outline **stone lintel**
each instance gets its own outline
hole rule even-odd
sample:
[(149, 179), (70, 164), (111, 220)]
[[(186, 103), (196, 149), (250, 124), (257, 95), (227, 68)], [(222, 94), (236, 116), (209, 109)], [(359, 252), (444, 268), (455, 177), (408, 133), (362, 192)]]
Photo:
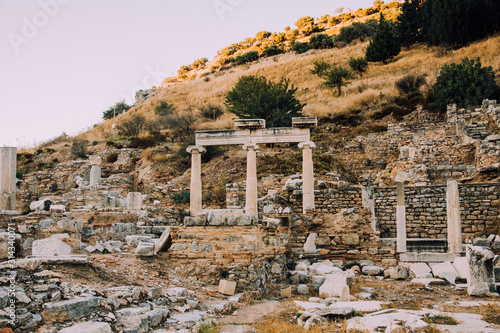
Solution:
[(263, 119), (234, 119), (234, 124), (236, 128), (241, 129), (262, 129), (266, 127), (266, 121)]
[(278, 127), (280, 128), (269, 128), (253, 130), (246, 129), (242, 130), (227, 130), (205, 131), (196, 131), (196, 146), (202, 146), (231, 145), (243, 145), (250, 142), (254, 144), (281, 143), (298, 143), (310, 141), (310, 132), (309, 128)]
[(292, 127), (304, 128), (315, 127), (317, 126), (317, 118), (315, 117), (293, 117), (292, 120)]

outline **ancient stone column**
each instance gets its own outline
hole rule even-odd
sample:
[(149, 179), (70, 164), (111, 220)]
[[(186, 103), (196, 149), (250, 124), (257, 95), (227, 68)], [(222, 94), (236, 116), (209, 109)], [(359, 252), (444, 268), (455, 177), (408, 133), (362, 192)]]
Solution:
[(202, 213), (202, 193), (201, 170), (201, 154), (206, 150), (202, 147), (198, 146), (189, 146), (186, 151), (192, 155), (191, 162), (191, 173), (190, 196), (190, 212), (191, 216), (195, 216)]
[(315, 206), (314, 189), (314, 172), (312, 154), (312, 148), (315, 148), (316, 146), (313, 142), (309, 141), (310, 142), (303, 142), (298, 145), (302, 150), (303, 154), (303, 168), (302, 175), (303, 183), (302, 187), (303, 199), (303, 213), (305, 214), (307, 211), (314, 210)]
[(94, 157), (96, 158), (92, 158), (90, 162), (91, 162), (90, 179), (89, 184), (90, 186), (94, 186), (98, 184), (100, 182), (101, 178), (101, 158), (99, 157)]
[(490, 248), (478, 246), (468, 246), (466, 253), (469, 266), (469, 275), (467, 282), (468, 294), (471, 296), (484, 296), (490, 292), (495, 292), (495, 288), (496, 290), (493, 264), (494, 254)]
[(405, 207), (404, 186), (404, 182), (397, 182), (397, 198), (396, 215), (397, 237), (397, 253), (406, 253), (406, 216)]
[(247, 151), (247, 168), (246, 191), (246, 203), (245, 214), (253, 214), (258, 219), (258, 199), (257, 182), (256, 153), (259, 147), (253, 144), (243, 144), (243, 149)]
[(447, 191), (446, 195), (447, 209), (447, 220), (448, 240), (448, 244), (450, 253), (461, 253), (462, 251), (461, 219), (460, 214), (459, 197), (459, 193), (458, 184), (456, 180), (451, 180), (447, 182)]
[(15, 147), (0, 147), (0, 210), (15, 210), (16, 192), (16, 161), (17, 157), (16, 153), (17, 151)]

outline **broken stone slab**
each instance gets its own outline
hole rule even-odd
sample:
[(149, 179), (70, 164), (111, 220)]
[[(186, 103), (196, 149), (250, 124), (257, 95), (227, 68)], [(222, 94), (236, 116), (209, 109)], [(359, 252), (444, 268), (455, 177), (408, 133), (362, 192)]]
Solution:
[(53, 303), (45, 303), (44, 308), (41, 314), (43, 318), (46, 322), (58, 322), (77, 319), (91, 314), (95, 312), (100, 305), (101, 298), (97, 297), (87, 297), (83, 298), (77, 297), (77, 298), (69, 300)]
[(316, 246), (315, 241), (318, 237), (318, 234), (316, 233), (312, 233), (310, 234), (309, 234), (303, 248), (305, 254), (315, 254), (318, 252)]
[(64, 212), (66, 211), (66, 207), (63, 205), (50, 205), (50, 211), (53, 212)]
[(208, 220), (208, 225), (215, 226), (227, 225), (226, 224), (227, 220), (226, 216), (225, 216), (221, 214), (213, 214), (212, 212), (211, 216), (209, 213)]
[(129, 235), (125, 237), (125, 241), (128, 247), (131, 248), (136, 248), (140, 241), (141, 242), (153, 243), (153, 239), (149, 236), (137, 235)]
[(263, 221), (266, 225), (267, 228), (274, 229), (278, 228), (281, 222), (280, 219), (278, 219), (265, 217), (264, 216)]
[(172, 242), (171, 235), (170, 231), (171, 231), (170, 227), (166, 227), (159, 239), (155, 241), (154, 249), (154, 253), (155, 255), (159, 253), (160, 251), (164, 250), (168, 250)]
[(381, 267), (373, 265), (369, 265), (362, 267), (362, 273), (369, 276), (374, 276), (378, 275), (383, 274), (384, 269)]
[(99, 322), (84, 322), (82, 323), (78, 323), (73, 325), (73, 326), (60, 330), (59, 333), (90, 333), (88, 332), (97, 333), (112, 333), (111, 327), (107, 323)]
[(458, 275), (453, 265), (449, 262), (445, 262), (443, 263), (437, 263), (433, 265), (431, 267), (434, 277), (439, 278), (445, 279), (451, 284), (455, 284), (455, 281)]
[(347, 283), (346, 277), (341, 273), (331, 274), (327, 275), (324, 283), (320, 286), (319, 291), (319, 297), (324, 298), (339, 297), (343, 301), (350, 301), (350, 289)]
[(339, 268), (335, 266), (326, 264), (324, 263), (314, 263), (308, 267), (308, 276), (325, 276), (332, 273), (342, 273), (342, 269)]
[(307, 271), (309, 266), (310, 266), (310, 262), (307, 260), (299, 260), (296, 262), (295, 269), (297, 271)]
[(389, 279), (398, 280), (406, 280), (409, 276), (409, 269), (406, 267), (399, 265), (401, 266), (393, 267), (384, 270), (384, 277)]
[(474, 238), (472, 243), (474, 246), (489, 247), (490, 247), (491, 243), (492, 242), (488, 239), (483, 237), (478, 237)]
[(306, 310), (313, 309), (317, 309), (326, 308), (327, 306), (327, 305), (323, 303), (311, 302), (307, 302), (294, 300), (294, 303), (301, 308)]
[(288, 191), (301, 190), (303, 182), (302, 179), (287, 179), (283, 188), (283, 190)]
[(353, 308), (355, 312), (360, 312), (367, 313), (382, 310), (382, 306), (383, 302), (375, 301), (352, 301), (350, 302), (343, 301), (339, 302), (336, 302), (329, 306), (329, 308)]
[(420, 313), (412, 313), (406, 310), (394, 310), (386, 310), (360, 317), (352, 318), (347, 321), (347, 331), (355, 331), (359, 330), (363, 331), (376, 332), (382, 331), (389, 332), (397, 332), (401, 330), (401, 322), (412, 331), (419, 331), (426, 327), (428, 324), (423, 321)]
[(203, 311), (196, 310), (194, 311), (185, 313), (175, 314), (170, 317), (171, 319), (180, 323), (195, 323), (204, 319), (207, 318), (207, 312)]
[(135, 254), (138, 256), (144, 256), (142, 257), (150, 256), (154, 256), (154, 250), (155, 244), (153, 243), (143, 242), (139, 242), (139, 243), (136, 249), (135, 250)]
[(127, 196), (127, 209), (130, 210), (141, 210), (143, 201), (143, 197), (141, 193), (139, 192), (129, 192)]
[(417, 279), (422, 278), (432, 278), (431, 269), (426, 263), (412, 263), (408, 265), (411, 272)]
[(89, 263), (89, 255), (67, 255), (65, 256), (49, 256), (45, 257), (41, 256), (29, 256), (24, 259), (16, 260), (18, 266), (24, 262), (27, 266), (31, 263), (38, 264), (46, 263), (51, 264), (85, 264)]
[(46, 198), (48, 199), (43, 199), (38, 201), (34, 201), (30, 203), (30, 210), (33, 211), (49, 211), (50, 209), (50, 207), (53, 201), (52, 199)]
[(55, 238), (46, 238), (48, 239), (37, 240), (33, 241), (32, 246), (32, 256), (38, 256), (42, 257), (51, 256), (68, 256), (71, 252), (71, 247), (59, 239)]
[(252, 214), (242, 214), (240, 215), (232, 215), (227, 218), (227, 223), (228, 225), (239, 226), (247, 226), (256, 224), (256, 219), (254, 215)]
[(415, 278), (411, 280), (411, 284), (416, 285), (427, 287), (434, 285), (446, 285), (446, 281), (442, 279), (432, 278)]

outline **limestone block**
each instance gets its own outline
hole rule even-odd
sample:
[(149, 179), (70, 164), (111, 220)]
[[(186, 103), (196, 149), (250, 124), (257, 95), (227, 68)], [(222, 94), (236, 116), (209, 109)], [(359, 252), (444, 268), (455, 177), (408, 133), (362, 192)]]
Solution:
[(342, 274), (337, 273), (335, 274), (331, 274), (326, 276), (325, 282), (323, 283), (319, 289), (319, 296), (322, 298), (339, 297), (343, 301), (350, 301), (349, 287), (347, 284), (346, 277)]
[(287, 298), (292, 296), (292, 290), (290, 286), (284, 286), (286, 287), (282, 287), (280, 291), (280, 296), (283, 298)]
[(226, 295), (234, 295), (236, 288), (236, 282), (227, 280), (220, 280), (219, 286), (218, 289), (219, 292)]
[(139, 242), (135, 251), (136, 255), (141, 256), (153, 256), (154, 254), (154, 243), (143, 242)]
[(317, 252), (315, 241), (316, 240), (318, 236), (317, 233), (313, 233), (309, 234), (306, 241), (304, 245), (304, 253), (309, 254), (316, 254)]
[(310, 265), (308, 268), (308, 275), (311, 276), (325, 276), (332, 273), (342, 273), (342, 269), (339, 268), (332, 265), (330, 265), (322, 263), (317, 263)]
[(131, 248), (136, 248), (139, 243), (139, 242), (152, 243), (153, 243), (153, 239), (149, 236), (135, 235), (130, 235), (125, 237), (125, 241), (128, 247)]
[(431, 278), (415, 278), (411, 280), (411, 284), (423, 286), (428, 287), (434, 285), (446, 285), (446, 284), (445, 280), (441, 279)]
[(143, 197), (141, 193), (139, 192), (129, 192), (127, 196), (127, 209), (130, 210), (140, 210), (142, 206)]
[(356, 246), (354, 245), (359, 245), (360, 243), (359, 235), (356, 233), (348, 233), (350, 234), (345, 234), (341, 235), (342, 243), (345, 245), (351, 245)]
[(300, 284), (297, 288), (297, 293), (300, 295), (308, 295), (309, 293), (309, 287), (305, 284)]
[(232, 215), (228, 217), (227, 222), (228, 225), (241, 226), (247, 226), (256, 224), (256, 219), (254, 215), (252, 214), (242, 214), (240, 215)]
[(431, 270), (429, 266), (427, 264), (423, 263), (413, 263), (408, 266), (412, 274), (413, 273), (416, 278), (432, 278)]
[(56, 238), (49, 238), (41, 240), (35, 240), (32, 244), (32, 256), (68, 256), (71, 252), (71, 247), (60, 240)]
[(310, 262), (308, 260), (304, 259), (305, 260), (300, 260), (296, 261), (295, 271), (306, 271), (308, 270), (308, 266), (310, 266)]
[(207, 220), (205, 215), (197, 215), (197, 216), (190, 217), (192, 216), (188, 216), (184, 218), (184, 222), (185, 226), (206, 226), (207, 224)]
[(443, 263), (438, 263), (432, 266), (432, 272), (434, 276), (435, 277), (445, 279), (451, 284), (455, 284), (455, 281), (458, 275), (453, 265), (449, 262), (445, 262)]
[(494, 254), (488, 247), (472, 246), (467, 247), (467, 257), (469, 265), (469, 273), (470, 275), (467, 284), (468, 294), (471, 296), (483, 296), (489, 292), (494, 291), (495, 285), (493, 267), (493, 262)]
[(66, 210), (65, 206), (63, 205), (50, 205), (50, 211), (53, 212), (65, 212)]
[(467, 257), (459, 257), (454, 260), (453, 265), (457, 273), (457, 277), (461, 279), (468, 279), (469, 277), (469, 265)]
[(283, 186), (283, 190), (289, 191), (300, 190), (302, 189), (302, 183), (303, 183), (302, 179), (288, 179), (286, 182), (284, 188)]
[(73, 299), (54, 303), (48, 303), (44, 304), (44, 309), (41, 314), (43, 318), (46, 322), (57, 322), (77, 319), (91, 314), (97, 310), (100, 304), (100, 298), (96, 297), (88, 297), (82, 298), (78, 297)]
[(378, 266), (372, 265), (367, 265), (369, 266), (364, 266), (362, 269), (362, 273), (366, 275), (373, 276), (383, 274), (384, 269)]
[(227, 220), (225, 216), (221, 214), (212, 214), (211, 218), (208, 219), (208, 224), (212, 226), (219, 226), (226, 225)]
[(154, 255), (165, 249), (166, 250), (170, 247), (172, 240), (171, 238), (170, 227), (166, 227), (159, 239), (155, 241), (154, 251)]
[(53, 200), (49, 199), (42, 199), (42, 200), (30, 202), (30, 210), (33, 211), (49, 211), (50, 207), (51, 203), (52, 205)]
[(278, 228), (280, 224), (280, 220), (278, 219), (264, 217), (263, 220), (267, 227), (267, 228), (274, 229)]
[(60, 330), (59, 333), (90, 333), (88, 332), (97, 333), (112, 333), (111, 327), (107, 323), (97, 322), (82, 322), (84, 323), (79, 323), (67, 328)]

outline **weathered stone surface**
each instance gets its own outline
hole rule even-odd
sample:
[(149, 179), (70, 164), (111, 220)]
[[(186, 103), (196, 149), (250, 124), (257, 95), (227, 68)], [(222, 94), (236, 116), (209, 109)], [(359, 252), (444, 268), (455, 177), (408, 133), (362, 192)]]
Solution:
[(69, 300), (53, 303), (48, 303), (44, 304), (45, 308), (41, 314), (44, 320), (48, 322), (62, 321), (73, 320), (86, 316), (96, 311), (100, 304), (100, 298), (96, 297), (86, 297), (84, 298), (77, 298)]
[(359, 235), (355, 233), (348, 233), (350, 234), (345, 234), (341, 235), (342, 242), (344, 245), (355, 246), (360, 244), (360, 242)]
[(313, 254), (317, 253), (316, 245), (315, 244), (315, 240), (316, 240), (318, 236), (317, 233), (313, 233), (309, 234), (303, 248), (304, 248), (304, 253), (309, 254)]
[(362, 273), (367, 275), (372, 276), (379, 275), (383, 273), (384, 269), (378, 266), (372, 265), (367, 265), (369, 266), (364, 266), (362, 269)]
[(434, 285), (446, 285), (446, 284), (445, 280), (441, 279), (433, 278), (416, 278), (411, 280), (411, 284), (424, 286), (427, 287)]
[(136, 255), (141, 256), (153, 256), (154, 254), (154, 243), (144, 242), (139, 242), (139, 243), (135, 251)]
[(429, 266), (427, 264), (423, 263), (413, 263), (409, 265), (409, 268), (412, 274), (417, 278), (432, 278), (431, 270)]
[(467, 282), (467, 288), (469, 296), (483, 296), (489, 292), (494, 291), (494, 277), (492, 261), (494, 254), (488, 247), (474, 246), (469, 246), (467, 249), (467, 257), (469, 264), (469, 278)]
[(71, 252), (71, 247), (57, 238), (48, 238), (41, 240), (37, 240), (32, 243), (32, 256), (68, 256)]
[(53, 200), (51, 199), (41, 199), (43, 200), (35, 201), (31, 202), (30, 206), (30, 210), (33, 211), (49, 211), (50, 209), (50, 205), (52, 204)]
[(458, 278), (463, 279), (468, 279), (469, 277), (469, 265), (467, 257), (459, 257), (454, 260), (453, 265), (458, 275)]
[(220, 214), (212, 214), (214, 215), (209, 217), (212, 217), (208, 219), (208, 224), (212, 226), (218, 226), (225, 225), (227, 221), (226, 217), (224, 215)]
[(444, 263), (438, 263), (433, 265), (432, 268), (432, 272), (434, 276), (435, 277), (445, 279), (451, 284), (455, 284), (455, 281), (458, 275), (458, 274), (453, 266), (450, 262), (446, 262)]
[(207, 219), (205, 215), (201, 214), (202, 215), (192, 216), (188, 216), (184, 218), (184, 224), (187, 226), (206, 226), (207, 224)]
[(317, 263), (310, 265), (308, 268), (308, 275), (311, 276), (324, 276), (333, 273), (342, 273), (342, 269), (339, 268), (335, 266), (326, 264), (324, 263)]
[(228, 225), (239, 226), (247, 226), (256, 224), (256, 219), (254, 215), (252, 214), (242, 214), (240, 215), (232, 215), (227, 218), (227, 223)]
[(107, 323), (97, 322), (85, 322), (83, 323), (79, 323), (67, 328), (60, 330), (59, 333), (112, 333), (111, 327)]
[(159, 239), (155, 241), (154, 250), (154, 254), (158, 254), (159, 252), (163, 250), (167, 250), (170, 246), (172, 241), (171, 238), (171, 233), (170, 227), (166, 227)]
[(309, 293), (309, 288), (308, 286), (304, 284), (300, 284), (297, 288), (297, 293), (300, 295), (308, 295)]
[(153, 243), (153, 239), (149, 236), (137, 235), (129, 235), (125, 237), (125, 241), (126, 243), (129, 248), (135, 248), (138, 246), (139, 242), (152, 243)]
[(129, 192), (127, 196), (127, 209), (130, 210), (139, 210), (142, 208), (142, 204), (143, 198), (141, 193), (139, 192)]
[(347, 283), (346, 279), (344, 275), (340, 273), (326, 275), (326, 279), (319, 289), (319, 296), (323, 298), (338, 297), (343, 301), (350, 301), (349, 287)]

